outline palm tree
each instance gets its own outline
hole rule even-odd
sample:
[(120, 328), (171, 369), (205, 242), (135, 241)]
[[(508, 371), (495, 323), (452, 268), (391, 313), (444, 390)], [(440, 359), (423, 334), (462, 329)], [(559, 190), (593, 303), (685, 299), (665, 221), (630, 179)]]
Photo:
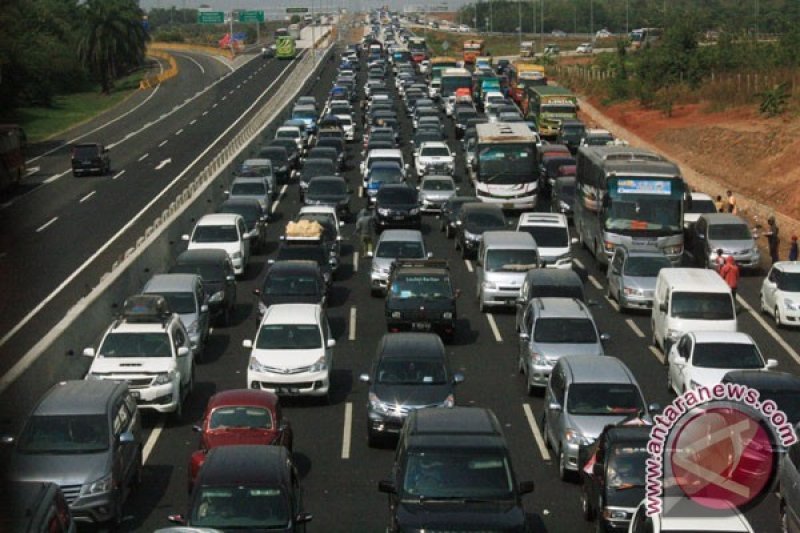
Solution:
[(109, 93), (113, 85), (113, 80), (128, 69), (143, 64), (146, 45), (149, 37), (142, 24), (142, 12), (134, 0), (88, 0), (83, 6), (83, 15), (84, 23), (81, 36), (78, 43), (78, 52), (80, 60), (98, 80), (104, 93)]

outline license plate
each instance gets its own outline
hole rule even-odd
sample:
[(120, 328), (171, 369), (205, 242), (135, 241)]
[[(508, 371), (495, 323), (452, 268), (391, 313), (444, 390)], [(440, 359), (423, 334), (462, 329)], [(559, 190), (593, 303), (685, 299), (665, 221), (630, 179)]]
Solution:
[(514, 203), (510, 203), (506, 202), (508, 203), (503, 203), (502, 206), (503, 209), (511, 209), (514, 207)]
[(139, 399), (140, 397), (140, 392), (138, 391), (131, 391), (131, 394), (134, 399)]
[(403, 220), (404, 217), (402, 216), (392, 216), (393, 220)]
[(281, 394), (298, 394), (300, 390), (296, 387), (279, 387), (276, 389), (276, 393)]
[(422, 330), (426, 331), (430, 329), (431, 328), (431, 324), (427, 322), (414, 322), (411, 327), (415, 330)]

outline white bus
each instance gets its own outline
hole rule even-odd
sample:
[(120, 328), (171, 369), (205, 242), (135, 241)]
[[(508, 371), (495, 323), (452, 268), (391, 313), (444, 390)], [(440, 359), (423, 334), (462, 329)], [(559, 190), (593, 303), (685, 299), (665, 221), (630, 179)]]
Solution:
[(537, 199), (536, 146), (537, 138), (525, 123), (490, 123), (477, 125), (477, 142), (474, 162), (470, 172), (477, 198), (483, 202), (499, 204), (503, 209), (530, 210), (535, 208)]

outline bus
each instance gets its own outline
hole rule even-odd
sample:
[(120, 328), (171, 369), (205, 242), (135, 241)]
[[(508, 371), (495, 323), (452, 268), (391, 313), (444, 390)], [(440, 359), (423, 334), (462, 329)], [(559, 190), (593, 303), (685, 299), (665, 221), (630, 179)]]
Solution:
[(428, 58), (428, 50), (426, 40), (421, 37), (410, 37), (407, 43), (407, 47), (411, 55), (412, 59), (416, 64)]
[(20, 126), (11, 124), (7, 125), (0, 124), (0, 190), (4, 190), (19, 184), (26, 172), (25, 161), (25, 152), (27, 145), (27, 140), (25, 132)]
[(477, 141), (474, 163), (469, 170), (477, 198), (483, 202), (499, 204), (503, 209), (530, 210), (536, 207), (538, 181), (535, 164), (537, 136), (523, 123), (489, 123), (476, 125)]
[(524, 99), (526, 98), (526, 86), (547, 85), (547, 80), (544, 67), (542, 65), (524, 62), (514, 62), (507, 70), (511, 98), (521, 107)]
[(631, 31), (630, 35), (631, 43), (631, 47), (634, 49), (640, 49), (648, 45), (651, 45), (659, 40), (663, 33), (663, 29), (659, 28), (640, 28)]
[(528, 119), (535, 121), (540, 136), (553, 138), (557, 135), (562, 119), (576, 119), (578, 107), (576, 97), (569, 89), (558, 86), (544, 85), (542, 86), (526, 86), (527, 100), (523, 106), (525, 115)]
[(458, 61), (455, 57), (443, 56), (438, 56), (431, 59), (431, 79), (436, 79), (440, 78), (443, 71), (449, 68), (454, 68), (458, 67)]
[(274, 36), (277, 41), (277, 38), (290, 35), (289, 34), (289, 32), (287, 28), (279, 28), (275, 30), (274, 35)]
[(293, 36), (282, 36), (277, 39), (276, 44), (276, 58), (281, 59), (294, 59), (297, 53), (296, 40)]
[(454, 111), (456, 90), (466, 88), (471, 92), (473, 87), (472, 73), (464, 68), (449, 68), (444, 70), (441, 76), (440, 98), (445, 102), (445, 110), (448, 116), (452, 115)]
[(295, 39), (300, 39), (301, 35), (301, 28), (299, 24), (291, 24), (288, 29), (288, 35), (294, 38)]
[(574, 208), (574, 225), (580, 241), (595, 257), (600, 264), (607, 265), (617, 246), (644, 248), (664, 253), (674, 266), (680, 266), (684, 246), (683, 219), (684, 199), (687, 189), (678, 166), (657, 154), (632, 146), (581, 146), (577, 152), (576, 193)]
[(463, 60), (465, 64), (474, 64), (478, 56), (482, 56), (484, 53), (484, 41), (479, 39), (472, 39), (470, 40), (465, 40), (463, 44)]

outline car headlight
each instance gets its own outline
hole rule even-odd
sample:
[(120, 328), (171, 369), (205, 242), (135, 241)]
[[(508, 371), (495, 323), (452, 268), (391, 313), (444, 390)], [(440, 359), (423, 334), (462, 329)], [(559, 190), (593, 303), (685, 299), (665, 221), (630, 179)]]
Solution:
[(327, 369), (327, 364), (325, 356), (321, 356), (309, 369), (310, 372), (319, 372), (323, 371)]
[(398, 319), (400, 319), (402, 315), (403, 314), (399, 311), (393, 311), (391, 314), (391, 318)]
[[(603, 510), (603, 515), (605, 519), (610, 520), (628, 520), (631, 514), (623, 510), (615, 509), (609, 509), (607, 508)], [(616, 488), (610, 482), (608, 487)]]
[(172, 383), (176, 376), (176, 371), (170, 371), (170, 372), (158, 374), (153, 383), (155, 385), (164, 385)]
[(91, 372), (86, 375), (84, 379), (87, 380), (102, 380), (103, 378), (102, 376)]
[(389, 405), (381, 401), (374, 393), (370, 392), (368, 396), (369, 405), (372, 410), (382, 414), (388, 414), (390, 411)]
[(418, 208), (413, 208), (409, 211), (409, 215), (413, 216), (418, 214), (420, 213), (420, 209)]
[(232, 259), (241, 259), (242, 257), (242, 253), (238, 251), (232, 253), (231, 256)]
[(389, 209), (385, 208), (378, 208), (377, 210), (379, 215), (386, 216), (390, 215), (389, 214)]
[(249, 363), (249, 370), (255, 372), (268, 372), (267, 367), (260, 362), (257, 357), (251, 356)]
[(482, 281), (482, 286), (484, 289), (493, 290), (497, 289), (497, 285), (495, 282), (489, 281)]
[(448, 319), (448, 320), (453, 318), (453, 313), (448, 311), (443, 313), (442, 316), (443, 319)]
[(531, 355), (531, 360), (534, 365), (539, 366), (554, 366), (542, 353), (533, 352)]
[(442, 402), (441, 407), (450, 408), (454, 407), (455, 403), (453, 394), (449, 394), (446, 399)]
[(683, 245), (681, 244), (676, 244), (678, 245), (667, 246), (663, 248), (663, 252), (667, 255), (679, 255), (683, 253)]
[(800, 310), (800, 303), (796, 303), (789, 299), (784, 299), (784, 303), (785, 307), (789, 310), (795, 311)]
[(210, 304), (214, 304), (221, 303), (224, 299), (224, 291), (218, 291), (211, 296), (208, 301)]
[(87, 496), (105, 493), (111, 491), (113, 488), (113, 473), (90, 483), (84, 484), (81, 488), (81, 495)]
[(640, 288), (625, 287), (624, 290), (624, 294), (627, 296), (643, 296), (643, 292)]
[(595, 439), (590, 437), (585, 436), (576, 430), (572, 429), (566, 429), (565, 435), (566, 441), (570, 444), (585, 446), (592, 445)]
[(465, 230), (464, 233), (464, 239), (472, 241), (476, 241), (480, 239), (480, 235)]

